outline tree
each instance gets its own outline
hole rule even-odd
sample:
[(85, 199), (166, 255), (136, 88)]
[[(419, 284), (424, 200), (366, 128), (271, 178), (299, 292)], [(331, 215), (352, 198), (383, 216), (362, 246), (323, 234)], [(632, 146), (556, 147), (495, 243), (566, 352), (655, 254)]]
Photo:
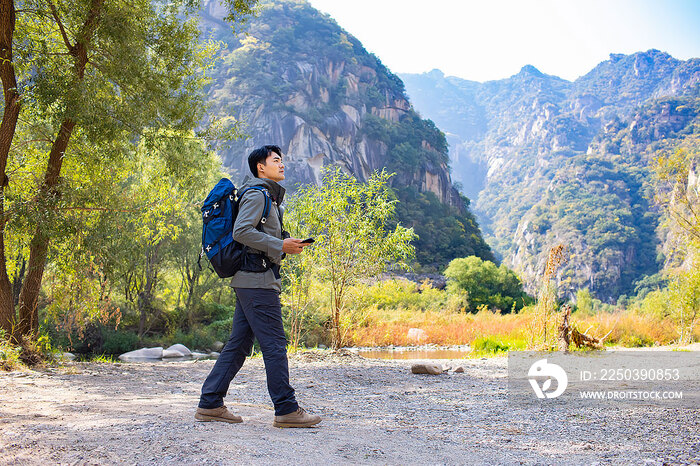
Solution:
[(390, 175), (384, 171), (375, 173), (363, 184), (337, 167), (324, 170), (321, 188), (313, 185), (302, 188), (289, 202), (289, 212), (285, 219), (285, 226), (297, 237), (315, 237), (315, 243), (304, 250), (303, 254), (308, 256), (298, 265), (303, 268), (297, 279), (304, 279), (306, 274), (316, 274), (320, 279), (329, 281), (331, 296), (331, 322), (333, 347), (337, 348), (343, 345), (341, 318), (345, 311), (348, 289), (360, 280), (375, 277), (390, 267), (407, 267), (407, 262), (415, 252), (410, 243), (415, 237), (412, 229), (407, 229), (399, 225), (392, 229), (388, 227), (394, 215), (396, 200), (392, 200), (387, 186)]
[[(0, 178), (3, 191), (0, 196), (0, 326), (15, 336), (35, 334), (38, 326), (38, 298), (52, 239), (59, 235), (64, 213), (83, 207), (66, 198), (78, 173), (87, 177), (102, 176), (118, 169), (123, 161), (133, 153), (130, 149), (146, 129), (153, 131), (164, 128), (186, 133), (200, 123), (204, 110), (202, 90), (214, 45), (200, 43), (196, 14), (200, 5), (197, 1), (155, 2), (145, 0), (123, 3), (100, 0), (62, 1), (24, 1), (21, 10), (16, 10), (13, 1), (2, 0), (0, 26), (1, 76), (5, 100), (5, 109), (0, 127)], [(19, 315), (17, 321), (6, 262), (9, 252), (6, 247), (8, 223), (25, 213), (21, 208), (30, 204), (36, 206), (31, 217), (18, 220), (30, 240), (19, 247), (20, 254), (27, 250), (26, 268), (18, 298)], [(6, 171), (9, 164), (26, 170), (29, 165), (22, 159), (27, 152), (33, 157), (31, 183), (14, 186)], [(233, 20), (250, 11), (256, 0), (231, 0), (227, 2)], [(16, 141), (18, 115), (24, 115), (23, 141)], [(16, 197), (11, 204), (5, 196), (9, 191)]]
[(685, 143), (687, 147), (678, 148), (671, 153), (661, 154), (652, 163), (652, 179), (655, 189), (655, 200), (665, 215), (666, 220), (664, 225), (668, 232), (666, 249), (669, 259), (665, 272), (669, 280), (667, 289), (668, 303), (667, 307), (669, 315), (678, 324), (679, 344), (687, 344), (692, 341), (694, 328), (700, 313), (700, 272), (698, 272), (700, 263), (700, 183), (697, 178), (700, 167), (700, 147), (697, 139), (691, 139)]
[(521, 281), (514, 272), (503, 265), (499, 267), (492, 262), (483, 260), (475, 256), (465, 257), (452, 260), (445, 271), (445, 276), (450, 279), (450, 286), (466, 291), (469, 304), (468, 309), (474, 313), (481, 306), (508, 312), (512, 309), (519, 310), (526, 304), (527, 296), (524, 292)]

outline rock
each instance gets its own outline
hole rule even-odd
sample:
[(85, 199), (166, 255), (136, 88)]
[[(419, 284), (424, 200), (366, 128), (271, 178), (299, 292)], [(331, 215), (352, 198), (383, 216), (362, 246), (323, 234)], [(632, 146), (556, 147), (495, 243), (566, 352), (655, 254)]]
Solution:
[(223, 349), (225, 345), (223, 342), (219, 341), (215, 341), (212, 345), (212, 348), (210, 348), (214, 351), (219, 352)]
[(209, 354), (205, 353), (196, 352), (192, 352), (191, 355), (192, 358), (199, 359), (209, 357)]
[(180, 344), (175, 344), (165, 349), (168, 351), (176, 351), (182, 354), (182, 356), (189, 356), (191, 355), (191, 351), (184, 345)]
[(408, 340), (409, 340), (415, 343), (419, 343), (423, 341), (427, 338), (427, 335), (425, 331), (421, 329), (417, 328), (409, 328), (407, 335)]
[(465, 371), (464, 367), (460, 366), (459, 366), (454, 369), (455, 374), (456, 373), (464, 373)]
[(316, 348), (320, 349), (324, 349), (323, 350), (327, 349), (327, 346), (322, 344), (321, 344)]
[(164, 349), (162, 354), (162, 358), (164, 359), (171, 358), (178, 358), (187, 357), (182, 352), (175, 350), (168, 349)]
[(119, 356), (119, 359), (125, 361), (131, 360), (148, 359), (162, 359), (163, 351), (163, 347), (157, 347), (153, 348), (143, 348), (129, 352), (123, 354)]
[(443, 369), (441, 365), (433, 364), (413, 364), (411, 368), (411, 372), (415, 374), (425, 374), (438, 375), (443, 373)]
[(215, 359), (219, 359), (217, 358), (221, 355), (220, 354), (219, 352), (213, 352), (213, 351), (208, 354), (208, 357)]
[(72, 353), (68, 352), (64, 352), (62, 353), (51, 353), (50, 356), (53, 360), (60, 361), (72, 361), (77, 357)]

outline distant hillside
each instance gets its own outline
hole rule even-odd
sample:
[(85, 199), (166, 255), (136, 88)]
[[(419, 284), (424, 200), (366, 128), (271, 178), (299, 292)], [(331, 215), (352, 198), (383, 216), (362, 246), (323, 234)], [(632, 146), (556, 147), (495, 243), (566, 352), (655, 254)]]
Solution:
[(415, 108), (447, 132), (454, 179), (461, 183), (463, 192), (471, 198), (490, 243), (506, 263), (522, 273), (531, 291), (543, 269), (549, 247), (561, 242), (570, 246), (570, 260), (560, 276), (562, 288), (572, 294), (580, 287), (588, 287), (599, 297), (612, 302), (620, 295), (634, 293), (636, 281), (657, 272), (664, 262), (663, 250), (656, 231), (659, 223), (646, 186), (648, 161), (660, 150), (669, 148), (700, 131), (700, 59), (682, 61), (656, 50), (628, 55), (614, 55), (574, 82), (545, 74), (528, 65), (509, 79), (481, 83), (445, 76), (438, 70), (418, 75), (401, 75)]
[(280, 145), (286, 155), (287, 187), (302, 183), (318, 183), (321, 166), (331, 164), (339, 165), (361, 179), (366, 179), (373, 171), (385, 168), (397, 174), (391, 179), (392, 187), (401, 202), (397, 208), (398, 219), (403, 225), (412, 226), (420, 237), (416, 244), (418, 260), (424, 265), (443, 266), (453, 258), (474, 255), (493, 260), (491, 250), (482, 237), (475, 219), (468, 207), (469, 201), (452, 185), (447, 144), (444, 136), (430, 120), (421, 119), (410, 105), (401, 80), (364, 49), (358, 40), (340, 28), (330, 17), (322, 14), (303, 1), (263, 1), (261, 14), (246, 25), (247, 34), (232, 35), (228, 26), (218, 19), (224, 15), (212, 0), (203, 13), (202, 28), (213, 37), (226, 43), (214, 72), (209, 94), (213, 112), (221, 117), (229, 117), (241, 122), (250, 138), (219, 149), (226, 165), (237, 170), (241, 178), (248, 170), (245, 157), (254, 147), (272, 143)]

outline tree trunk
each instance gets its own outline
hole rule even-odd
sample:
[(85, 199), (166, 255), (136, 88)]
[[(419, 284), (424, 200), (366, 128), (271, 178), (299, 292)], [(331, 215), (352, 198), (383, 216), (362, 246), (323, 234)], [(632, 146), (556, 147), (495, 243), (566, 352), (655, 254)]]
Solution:
[(7, 271), (5, 257), (5, 243), (4, 239), (6, 219), (4, 209), (4, 190), (8, 183), (6, 168), (10, 149), (17, 123), (21, 105), (20, 98), (18, 93), (12, 53), (12, 43), (15, 26), (15, 10), (13, 0), (0, 0), (0, 78), (2, 82), (4, 97), (4, 109), (2, 121), (0, 125), (0, 328), (9, 336), (12, 332), (15, 321), (15, 309), (11, 286)]
[(558, 350), (563, 352), (567, 352), (570, 344), (570, 336), (571, 330), (569, 322), (569, 319), (571, 315), (571, 307), (567, 304), (562, 307), (562, 314), (561, 321), (558, 328)]
[(24, 277), (26, 270), (26, 260), (21, 253), (19, 253), (16, 262), (16, 267), (20, 267), (16, 271), (11, 284), (12, 288), (12, 292), (13, 306), (17, 305), (19, 301), (19, 296), (21, 289)]
[(159, 245), (156, 245), (153, 251), (146, 253), (145, 283), (138, 295), (138, 307), (140, 313), (138, 335), (141, 341), (146, 330), (145, 326), (148, 314), (153, 310), (153, 300), (154, 290), (156, 286), (157, 278), (157, 268)]
[[(16, 338), (23, 335), (36, 336), (38, 329), (38, 313), (37, 304), (47, 257), (50, 239), (38, 223), (30, 245), (30, 253), (27, 272), (19, 298), (19, 321), (14, 333)], [(98, 26), (103, 0), (92, 0), (91, 5), (78, 37), (78, 41), (74, 45), (70, 44), (55, 7), (51, 4), (52, 13), (63, 34), (64, 41), (68, 51), (74, 57), (74, 71), (77, 79), (82, 81), (88, 60), (88, 46)], [(46, 202), (53, 195), (59, 195), (58, 184), (62, 163), (75, 123), (70, 116), (70, 110), (66, 108), (66, 116), (61, 124), (57, 137), (54, 141), (51, 150), (43, 184), (40, 188), (38, 198), (39, 202)]]
[[(19, 302), (19, 320), (17, 328), (17, 336), (27, 335), (34, 336), (38, 329), (38, 314), (37, 303), (46, 262), (48, 251), (49, 239), (39, 223), (30, 244), (30, 253), (27, 271), (20, 295)], [(57, 138), (52, 145), (44, 181), (38, 197), (39, 202), (47, 202), (51, 195), (57, 195), (58, 191), (56, 188), (59, 182), (59, 177), (63, 159), (75, 123), (69, 119), (65, 119), (62, 124)]]
[(194, 311), (192, 308), (194, 295), (198, 282), (199, 276), (199, 272), (198, 267), (194, 264), (191, 276), (187, 271), (189, 289), (185, 305), (188, 321), (188, 325), (190, 329), (194, 326), (195, 317), (194, 315)]

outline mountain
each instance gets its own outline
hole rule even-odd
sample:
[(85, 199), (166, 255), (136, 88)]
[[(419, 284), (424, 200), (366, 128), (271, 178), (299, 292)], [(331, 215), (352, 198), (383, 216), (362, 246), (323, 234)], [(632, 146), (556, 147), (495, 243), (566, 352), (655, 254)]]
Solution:
[(649, 162), (660, 150), (669, 150), (700, 131), (700, 59), (678, 60), (656, 49), (629, 55), (614, 55), (574, 82), (545, 74), (528, 64), (510, 78), (482, 83), (446, 76), (437, 69), (425, 74), (400, 74), (416, 109), (446, 131), (454, 177), (472, 200), (489, 242), (505, 263), (520, 272), (529, 290), (534, 290), (543, 271), (549, 248), (561, 242), (569, 247), (569, 260), (559, 275), (560, 287), (570, 296), (584, 286), (606, 301), (615, 301), (620, 295), (634, 293), (637, 282), (659, 271), (665, 260), (657, 230), (659, 223), (648, 187)]
[(421, 264), (433, 267), (444, 266), (453, 258), (476, 255), (484, 259), (495, 260), (492, 252), (482, 237), (474, 216), (469, 210), (469, 201), (452, 185), (447, 142), (443, 134), (430, 120), (423, 120), (413, 109), (400, 79), (392, 73), (354, 37), (343, 30), (328, 16), (320, 13), (304, 1), (262, 1), (260, 14), (247, 23), (243, 32), (234, 36), (228, 26), (219, 19), (225, 14), (215, 1), (207, 3), (201, 22), (204, 33), (224, 43), (211, 74), (213, 80), (208, 92), (212, 115), (237, 122), (250, 137), (218, 149), (226, 165), (242, 175), (248, 172), (246, 157), (251, 150), (264, 144), (278, 144), (284, 152), (288, 187), (309, 183), (320, 183), (321, 166), (338, 165), (361, 180), (367, 179), (372, 172), (386, 168), (396, 174), (391, 179), (391, 187), (400, 201), (397, 210), (398, 222), (414, 228), (419, 237), (416, 243), (417, 258)]

